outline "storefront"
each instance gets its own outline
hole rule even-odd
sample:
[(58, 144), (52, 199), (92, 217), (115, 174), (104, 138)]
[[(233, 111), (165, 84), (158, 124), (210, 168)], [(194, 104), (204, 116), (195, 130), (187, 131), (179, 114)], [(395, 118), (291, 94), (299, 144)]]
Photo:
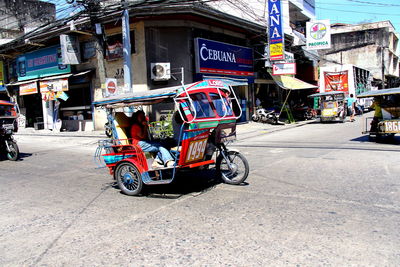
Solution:
[(233, 87), (241, 105), (243, 112), (242, 117), (238, 120), (242, 122), (249, 120), (250, 109), (249, 100), (251, 100), (249, 87), (254, 83), (253, 58), (253, 51), (251, 48), (224, 43), (201, 38), (195, 38), (195, 45), (196, 67), (196, 78), (197, 80), (213, 78), (229, 79), (233, 81), (236, 81)]
[(88, 130), (93, 130), (91, 102), (91, 84), (90, 71), (86, 71), (79, 73), (73, 73), (70, 65), (63, 65), (59, 46), (53, 46), (26, 54), (17, 58), (16, 63), (16, 69), (18, 81), (7, 85), (15, 91), (21, 111), (20, 128), (33, 127), (38, 130), (43, 129), (67, 131)]

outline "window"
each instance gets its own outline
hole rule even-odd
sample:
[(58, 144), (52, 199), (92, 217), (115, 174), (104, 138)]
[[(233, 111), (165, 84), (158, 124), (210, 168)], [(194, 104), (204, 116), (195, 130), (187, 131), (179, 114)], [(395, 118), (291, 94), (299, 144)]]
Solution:
[(232, 109), (229, 104), (227, 99), (225, 98), (223, 98), (221, 99), (220, 95), (215, 93), (210, 93), (209, 95), (217, 112), (218, 116), (222, 117), (226, 115), (226, 116), (232, 116), (233, 114)]
[[(109, 60), (113, 60), (118, 59), (123, 57), (123, 43), (122, 34), (115, 34), (117, 35), (107, 36), (106, 49), (106, 59)], [(131, 54), (135, 53), (135, 36), (134, 31), (131, 31), (130, 34), (131, 50)]]
[[(190, 96), (193, 102), (194, 107), (196, 112), (196, 117), (199, 118), (204, 118), (215, 117), (215, 114), (205, 93), (195, 93)], [(191, 112), (194, 113), (194, 111)]]

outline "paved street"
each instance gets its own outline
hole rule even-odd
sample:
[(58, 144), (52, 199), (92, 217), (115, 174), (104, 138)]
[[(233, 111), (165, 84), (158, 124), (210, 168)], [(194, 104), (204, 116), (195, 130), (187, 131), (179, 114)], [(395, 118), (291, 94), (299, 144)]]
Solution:
[(0, 266), (304, 266), (399, 266), (400, 262), (400, 137), (396, 137), (395, 143), (373, 143), (361, 134), (362, 120), (358, 117), (355, 123), (322, 124), (313, 123), (280, 131), (284, 126), (244, 125), (240, 133), (240, 140), (231, 145), (243, 151), (252, 168), (246, 185), (236, 186), (221, 184), (213, 178), (214, 174), (210, 171), (204, 174), (183, 175), (172, 185), (148, 188), (143, 197), (131, 197), (121, 194), (105, 169), (96, 169), (92, 159), (97, 139), (88, 137), (50, 137), (21, 135), (17, 136), (23, 158), (20, 162), (0, 161)]

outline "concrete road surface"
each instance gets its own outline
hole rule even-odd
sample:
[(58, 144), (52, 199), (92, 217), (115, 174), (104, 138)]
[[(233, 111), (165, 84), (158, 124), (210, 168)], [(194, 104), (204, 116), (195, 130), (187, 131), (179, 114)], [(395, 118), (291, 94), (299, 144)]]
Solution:
[(92, 160), (96, 139), (80, 137), (17, 136), (23, 160), (16, 162), (0, 161), (0, 266), (400, 266), (400, 136), (391, 143), (373, 143), (361, 134), (362, 120), (358, 117), (355, 123), (322, 124), (316, 123), (271, 133), (269, 129), (247, 126), (246, 131), (241, 131), (240, 140), (231, 145), (244, 152), (252, 168), (246, 185), (238, 186), (219, 184), (212, 170), (205, 173), (182, 174), (174, 184), (147, 188), (144, 197), (130, 197), (119, 193), (106, 169), (96, 169)]

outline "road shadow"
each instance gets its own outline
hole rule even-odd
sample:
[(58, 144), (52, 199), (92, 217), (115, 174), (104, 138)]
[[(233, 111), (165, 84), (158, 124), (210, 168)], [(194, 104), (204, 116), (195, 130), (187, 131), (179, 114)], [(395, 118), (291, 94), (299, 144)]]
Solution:
[(30, 157), (34, 154), (30, 153), (22, 153), (20, 152), (19, 156), (19, 160), (22, 161), (26, 158)]
[[(32, 153), (21, 153), (20, 151), (19, 156), (19, 157), (17, 161), (23, 161), (24, 159), (29, 157), (33, 155)], [(3, 161), (8, 160), (8, 159), (5, 152), (3, 153), (1, 153), (0, 157), (0, 161)]]
[(171, 184), (161, 185), (156, 185), (146, 186), (143, 191), (142, 195), (147, 197), (156, 198), (161, 198), (176, 199), (189, 194), (201, 194), (213, 189), (214, 187), (222, 182), (220, 178), (216, 173), (215, 169), (208, 169), (210, 170), (194, 171), (184, 171), (178, 172), (174, 180)]
[(400, 136), (389, 136), (377, 138), (375, 137), (371, 137), (370, 139), (369, 135), (365, 135), (358, 137), (350, 140), (350, 141), (368, 143), (375, 143), (384, 144), (399, 145), (400, 143)]

